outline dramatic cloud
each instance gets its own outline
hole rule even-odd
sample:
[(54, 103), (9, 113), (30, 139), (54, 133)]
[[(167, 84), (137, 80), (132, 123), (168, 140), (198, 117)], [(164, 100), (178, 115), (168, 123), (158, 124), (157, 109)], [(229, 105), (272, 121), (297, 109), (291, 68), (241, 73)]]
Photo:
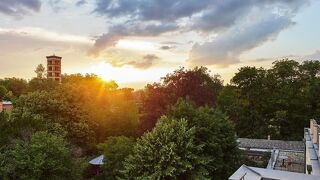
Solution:
[[(94, 46), (90, 53), (96, 56), (103, 50), (113, 46), (121, 39), (130, 36), (142, 37), (147, 36), (158, 36), (168, 32), (182, 33), (189, 32), (195, 32), (205, 36), (203, 41), (196, 43), (190, 52), (189, 63), (193, 65), (213, 65), (226, 66), (230, 64), (239, 62), (239, 57), (242, 53), (258, 46), (269, 40), (274, 39), (281, 31), (294, 24), (293, 18), (301, 7), (309, 3), (309, 0), (248, 0), (227, 0), (223, 1), (219, 0), (150, 0), (146, 1), (142, 0), (115, 0), (109, 1), (97, 0), (95, 13), (107, 19), (109, 25), (109, 31), (97, 38)], [(164, 49), (168, 49), (169, 45), (163, 46)]]
[(249, 61), (254, 62), (258, 62), (273, 61), (285, 59), (287, 59), (299, 61), (307, 61), (320, 60), (320, 50), (316, 50), (316, 51), (310, 54), (298, 55), (294, 55), (294, 54), (278, 57), (259, 58), (251, 60)]
[(270, 40), (277, 36), (280, 31), (286, 28), (294, 23), (285, 17), (269, 17), (269, 16), (257, 21), (251, 22), (245, 25), (240, 28), (237, 27), (226, 32), (216, 38), (212, 41), (200, 45), (195, 43), (190, 54), (190, 58), (188, 62), (192, 65), (209, 65), (226, 66), (230, 64), (238, 63), (239, 61), (238, 56), (243, 52), (251, 49), (259, 45), (268, 40)]
[(61, 0), (48, 0), (48, 4), (50, 5), (54, 12), (56, 12), (56, 13), (62, 9), (62, 7), (60, 5)]
[(40, 0), (1, 0), (0, 3), (0, 13), (1, 13), (18, 18), (20, 18), (24, 15), (30, 13), (30, 11), (38, 12), (40, 10), (41, 4)]
[(143, 57), (141, 61), (134, 61), (128, 62), (128, 65), (130, 65), (136, 68), (141, 69), (146, 69), (151, 67), (156, 61), (160, 59), (159, 57), (153, 54), (148, 54), (144, 56)]
[(315, 52), (311, 54), (301, 55), (290, 55), (279, 58), (277, 59), (282, 59), (286, 58), (290, 59), (303, 61), (310, 60), (320, 60), (320, 50), (316, 50)]
[(165, 46), (161, 46), (160, 49), (163, 50), (168, 50), (176, 48), (174, 47), (176, 46), (172, 46), (164, 45)]
[(81, 6), (87, 3), (87, 1), (85, 0), (80, 0), (76, 2), (76, 4), (77, 6)]
[(111, 64), (114, 67), (116, 67), (131, 66), (138, 69), (147, 69), (151, 67), (157, 63), (161, 60), (161, 58), (154, 54), (150, 54), (142, 55), (132, 51), (115, 49), (109, 49), (107, 54), (106, 55), (107, 63)]
[(171, 41), (165, 41), (160, 44), (169, 45), (181, 45), (182, 43)]
[(124, 37), (129, 36), (156, 36), (165, 32), (168, 32), (173, 30), (177, 28), (178, 27), (174, 24), (160, 24), (162, 25), (156, 24), (146, 24), (140, 23), (142, 24), (129, 24), (114, 26), (110, 28), (108, 33), (104, 34), (97, 39), (94, 45), (94, 46), (89, 52), (90, 55), (98, 56), (101, 51), (106, 48), (114, 46), (118, 41)]

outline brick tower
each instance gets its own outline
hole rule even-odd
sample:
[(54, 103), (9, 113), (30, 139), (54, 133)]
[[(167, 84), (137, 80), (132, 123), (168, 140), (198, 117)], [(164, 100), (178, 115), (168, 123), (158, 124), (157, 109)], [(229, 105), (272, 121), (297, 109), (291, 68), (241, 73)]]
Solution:
[(62, 57), (57, 56), (53, 55), (52, 56), (48, 56), (46, 57), (47, 59), (47, 78), (50, 79), (51, 79), (61, 82), (61, 61)]

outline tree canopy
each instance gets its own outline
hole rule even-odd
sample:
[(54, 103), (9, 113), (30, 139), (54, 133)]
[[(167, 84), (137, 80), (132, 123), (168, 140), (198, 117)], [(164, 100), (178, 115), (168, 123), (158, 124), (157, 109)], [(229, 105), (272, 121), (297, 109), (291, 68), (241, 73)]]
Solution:
[(209, 70), (204, 67), (197, 67), (193, 69), (186, 69), (182, 68), (178, 69), (172, 73), (167, 75), (163, 77), (161, 83), (148, 84), (145, 88), (144, 92), (142, 95), (142, 105), (141, 109), (142, 115), (139, 128), (141, 133), (152, 129), (154, 126), (157, 120), (161, 115), (165, 114), (170, 106), (175, 104), (179, 98), (185, 98), (188, 96), (197, 106), (201, 106), (208, 105), (212, 107), (215, 106), (217, 97), (222, 87), (222, 82), (219, 76), (211, 76)]
[(310, 118), (318, 117), (319, 111), (319, 96), (316, 92), (319, 88), (319, 80), (320, 65), (319, 61), (305, 61), (299, 64), (297, 61), (286, 59), (274, 62), (272, 68), (268, 69), (249, 67), (240, 68), (231, 81), (231, 85), (224, 87), (218, 98), (218, 107), (229, 115), (235, 124), (237, 133), (240, 137), (265, 138), (269, 135), (275, 139), (291, 139), (300, 140), (303, 135), (303, 128), (307, 126)]
[(108, 137), (106, 141), (103, 143), (98, 145), (98, 148), (102, 150), (104, 157), (104, 163), (102, 167), (103, 171), (103, 173), (102, 178), (107, 179), (113, 180), (118, 179), (123, 177), (121, 173), (124, 169), (124, 165), (123, 163), (126, 158), (132, 153), (135, 142), (133, 138), (129, 138), (124, 136), (118, 136), (116, 137)]
[(207, 177), (207, 173), (203, 167), (207, 161), (199, 156), (202, 148), (201, 146), (194, 143), (195, 137), (195, 128), (189, 128), (186, 120), (176, 120), (164, 117), (159, 120), (156, 126), (152, 131), (145, 134), (138, 140), (133, 150), (133, 154), (128, 157), (125, 162), (125, 169), (123, 172), (126, 179), (189, 179), (187, 178), (203, 179)]
[(5, 151), (0, 153), (0, 177), (7, 179), (72, 179), (76, 179), (75, 174), (72, 173), (73, 166), (70, 152), (66, 146), (66, 144), (62, 137), (52, 135), (46, 132), (38, 132), (32, 135), (30, 141), (17, 141), (13, 147), (8, 149)]

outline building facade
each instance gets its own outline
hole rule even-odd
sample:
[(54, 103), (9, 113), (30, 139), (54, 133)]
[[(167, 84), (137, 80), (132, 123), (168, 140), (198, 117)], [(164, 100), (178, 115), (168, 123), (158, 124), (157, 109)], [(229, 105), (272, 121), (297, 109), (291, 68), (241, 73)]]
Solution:
[(8, 101), (0, 101), (0, 112), (11, 112), (12, 108), (13, 107), (12, 102)]
[(320, 119), (310, 119), (310, 128), (304, 128), (304, 141), (300, 142), (296, 141), (263, 140), (239, 138), (238, 140), (240, 149), (248, 151), (269, 151), (272, 147), (271, 157), (268, 163), (267, 167), (263, 168), (253, 167), (242, 165), (233, 175), (229, 177), (229, 180), (261, 180), (265, 179), (280, 180), (320, 180)]
[(61, 82), (61, 61), (62, 57), (57, 56), (53, 55), (52, 56), (48, 56), (46, 57), (47, 59), (47, 78), (50, 79)]

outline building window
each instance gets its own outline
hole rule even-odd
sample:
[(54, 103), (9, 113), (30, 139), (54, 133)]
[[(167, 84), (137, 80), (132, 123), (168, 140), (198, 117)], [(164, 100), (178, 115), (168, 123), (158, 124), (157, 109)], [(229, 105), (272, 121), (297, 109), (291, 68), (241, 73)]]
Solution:
[(49, 65), (52, 65), (52, 61), (50, 59), (48, 62)]
[(52, 66), (49, 66), (48, 69), (50, 71), (52, 71)]
[(56, 81), (60, 81), (60, 79), (59, 78), (55, 78)]
[(55, 75), (56, 77), (60, 77), (60, 74), (59, 73), (55, 73)]
[(60, 71), (60, 67), (55, 67), (56, 72), (57, 71)]
[(47, 76), (50, 76), (51, 78), (52, 74), (51, 72), (47, 74), (49, 75)]

